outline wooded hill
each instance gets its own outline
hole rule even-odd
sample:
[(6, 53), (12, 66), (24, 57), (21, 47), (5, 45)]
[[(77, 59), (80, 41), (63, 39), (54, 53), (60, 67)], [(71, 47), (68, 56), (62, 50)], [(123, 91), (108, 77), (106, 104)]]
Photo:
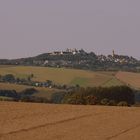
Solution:
[(139, 72), (140, 70), (140, 61), (132, 57), (121, 55), (114, 54), (106, 56), (104, 55), (97, 55), (93, 52), (86, 52), (83, 50), (79, 50), (71, 51), (67, 50), (67, 51), (58, 52), (46, 53), (33, 57), (17, 59), (10, 60), (6, 59), (1, 59), (0, 61), (0, 65), (17, 65), (36, 66), (40, 66), (57, 67), (61, 67), (72, 68), (90, 70), (98, 70), (115, 71), (119, 70), (130, 71)]

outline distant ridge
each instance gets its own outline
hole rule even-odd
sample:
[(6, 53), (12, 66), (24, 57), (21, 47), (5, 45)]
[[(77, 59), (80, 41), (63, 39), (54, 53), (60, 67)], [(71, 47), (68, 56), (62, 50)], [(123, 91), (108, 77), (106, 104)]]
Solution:
[(17, 65), (36, 66), (41, 66), (54, 67), (61, 68), (59, 67), (72, 68), (90, 70), (103, 70), (110, 71), (119, 70), (132, 71), (139, 72), (140, 70), (140, 60), (138, 60), (135, 58), (131, 56), (123, 55), (116, 54), (114, 50), (113, 50), (111, 55), (105, 56), (107, 55), (97, 55), (93, 52), (86, 52), (85, 50), (81, 49), (82, 50), (72, 49), (67, 49), (64, 51), (56, 51), (49, 53), (45, 53), (38, 55), (34, 57), (30, 57), (17, 59), (10, 59), (12, 60), (4, 59), (0, 59), (0, 65)]

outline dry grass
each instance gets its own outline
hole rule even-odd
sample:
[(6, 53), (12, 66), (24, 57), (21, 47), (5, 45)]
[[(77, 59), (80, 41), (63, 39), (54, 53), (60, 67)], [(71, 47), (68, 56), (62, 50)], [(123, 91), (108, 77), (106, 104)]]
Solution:
[(115, 107), (82, 106), (60, 105), (33, 104), (27, 103), (0, 102), (0, 139), (3, 140), (140, 140), (140, 122), (139, 115), (140, 117), (140, 112), (139, 108)]

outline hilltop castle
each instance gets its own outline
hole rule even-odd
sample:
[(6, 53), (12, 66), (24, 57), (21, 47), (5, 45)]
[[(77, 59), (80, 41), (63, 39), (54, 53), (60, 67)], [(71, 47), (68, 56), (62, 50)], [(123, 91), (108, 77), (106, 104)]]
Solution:
[(49, 54), (52, 55), (75, 55), (81, 53), (85, 53), (85, 52), (82, 48), (81, 50), (73, 49), (68, 49), (67, 47), (66, 51), (55, 51)]

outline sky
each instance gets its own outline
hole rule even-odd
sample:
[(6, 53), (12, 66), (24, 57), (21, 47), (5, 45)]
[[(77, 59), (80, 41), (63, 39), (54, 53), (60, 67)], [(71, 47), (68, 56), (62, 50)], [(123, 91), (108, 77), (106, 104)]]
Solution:
[(67, 48), (72, 48), (83, 49), (87, 51), (92, 51), (98, 54), (111, 54), (113, 49), (114, 49), (117, 54), (129, 55), (140, 59), (140, 7), (140, 0), (0, 0), (0, 58), (18, 58), (32, 56), (56, 50), (64, 50)]

